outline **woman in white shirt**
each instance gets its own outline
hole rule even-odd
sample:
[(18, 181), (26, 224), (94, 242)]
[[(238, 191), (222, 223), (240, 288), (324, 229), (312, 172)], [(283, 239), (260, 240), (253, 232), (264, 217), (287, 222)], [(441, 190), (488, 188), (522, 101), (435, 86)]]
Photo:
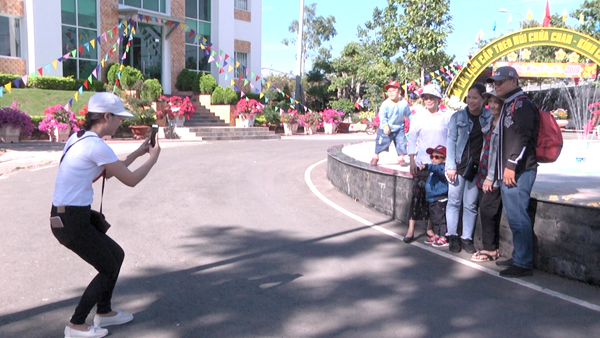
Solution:
[[(431, 163), (430, 156), (426, 153), (427, 148), (434, 148), (439, 145), (446, 146), (446, 141), (448, 130), (448, 123), (452, 114), (451, 112), (441, 111), (439, 107), (442, 98), (441, 91), (438, 85), (434, 84), (428, 84), (423, 88), (423, 92), (420, 95), (423, 100), (426, 109), (419, 111), (414, 114), (410, 125), (408, 141), (408, 153), (410, 157), (410, 171), (413, 178), (413, 192), (409, 214), (409, 226), (406, 234), (404, 237), (404, 242), (409, 243), (413, 241), (414, 237), (414, 230), (417, 220), (429, 220), (428, 203), (426, 199), (425, 184), (429, 174), (427, 170), (420, 170), (419, 165), (427, 163)], [(432, 224), (430, 220), (427, 227), (428, 237), (426, 241), (433, 236)]]
[[(90, 221), (90, 213), (93, 196), (92, 182), (105, 174), (107, 178), (113, 176), (123, 183), (132, 187), (138, 184), (148, 173), (157, 161), (160, 153), (158, 142), (152, 148), (147, 140), (124, 160), (119, 160), (112, 149), (103, 141), (101, 137), (114, 134), (124, 118), (134, 116), (124, 109), (121, 99), (112, 93), (96, 93), (88, 101), (88, 111), (83, 129), (69, 138), (65, 146), (55, 185), (51, 213), (51, 228), (54, 235), (61, 244), (71, 250), (96, 269), (98, 273), (85, 290), (71, 319), (64, 331), (66, 337), (105, 337), (109, 331), (101, 327), (123, 324), (132, 320), (133, 315), (118, 311), (113, 311), (111, 307), (112, 292), (115, 286), (124, 257), (124, 252), (118, 244), (104, 233), (95, 228)], [(134, 160), (148, 152), (150, 156), (147, 161), (134, 171), (130, 171), (128, 167)], [(94, 305), (98, 305), (93, 326), (88, 326), (85, 322)]]

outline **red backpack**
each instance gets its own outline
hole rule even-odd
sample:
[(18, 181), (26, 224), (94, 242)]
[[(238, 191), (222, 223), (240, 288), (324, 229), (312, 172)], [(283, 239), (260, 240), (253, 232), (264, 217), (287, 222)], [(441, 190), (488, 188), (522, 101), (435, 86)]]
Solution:
[[(536, 161), (542, 163), (551, 163), (557, 160), (561, 152), (563, 145), (562, 132), (555, 119), (550, 112), (542, 111), (538, 109), (540, 119), (539, 122), (539, 128), (537, 137), (536, 154)], [(514, 100), (510, 111), (512, 116), (515, 109), (515, 105), (518, 100), (522, 98), (529, 98), (525, 95), (523, 95), (518, 97)]]

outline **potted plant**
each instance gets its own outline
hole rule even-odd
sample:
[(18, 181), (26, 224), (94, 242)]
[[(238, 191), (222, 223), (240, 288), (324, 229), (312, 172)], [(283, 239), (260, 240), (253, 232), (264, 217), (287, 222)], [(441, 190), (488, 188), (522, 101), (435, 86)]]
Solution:
[(154, 124), (156, 120), (155, 119), (156, 111), (150, 107), (145, 109), (136, 109), (132, 112), (134, 116), (130, 118), (130, 125), (129, 127), (133, 134), (134, 139), (145, 139), (146, 135), (150, 128), (152, 124)]
[(285, 112), (281, 112), (280, 116), (280, 120), (284, 127), (284, 134), (287, 135), (291, 135), (296, 134), (298, 126), (298, 120), (299, 122), (297, 110), (293, 110), (290, 108)]
[(158, 99), (164, 101), (168, 104), (159, 112), (161, 113), (157, 115), (157, 118), (162, 118), (163, 116), (167, 116), (169, 125), (176, 127), (182, 127), (184, 124), (184, 119), (189, 120), (194, 114), (196, 107), (192, 103), (188, 97), (183, 98), (179, 96), (173, 96), (169, 97), (162, 95)]
[(17, 103), (15, 100), (11, 107), (0, 107), (0, 142), (11, 143), (15, 143), (19, 141), (19, 137), (21, 133), (26, 133), (31, 137), (34, 127), (31, 117), (17, 108)]
[(239, 119), (240, 123), (239, 124), (240, 127), (250, 127), (254, 126), (255, 119), (257, 114), (261, 114), (262, 110), (265, 107), (255, 99), (248, 99), (247, 97), (239, 100), (236, 105), (236, 110), (234, 116)]
[(77, 119), (75, 115), (72, 111), (68, 111), (61, 105), (56, 105), (46, 108), (44, 112), (45, 116), (40, 123), (38, 128), (39, 130), (48, 134), (52, 142), (66, 142), (71, 132), (79, 131), (79, 127), (77, 125)]
[(321, 112), (322, 117), (323, 121), (324, 130), (326, 134), (332, 134), (336, 132), (338, 126), (341, 122), (344, 115), (343, 112), (332, 109), (326, 109)]
[(321, 113), (315, 111), (309, 110), (305, 114), (300, 116), (299, 120), (299, 124), (304, 127), (305, 134), (311, 135), (316, 134), (317, 129), (322, 126), (322, 117)]
[(567, 121), (568, 115), (567, 110), (562, 108), (557, 108), (557, 109), (551, 112), (551, 113), (556, 120), (559, 127), (564, 128), (565, 128), (568, 123), (568, 119)]

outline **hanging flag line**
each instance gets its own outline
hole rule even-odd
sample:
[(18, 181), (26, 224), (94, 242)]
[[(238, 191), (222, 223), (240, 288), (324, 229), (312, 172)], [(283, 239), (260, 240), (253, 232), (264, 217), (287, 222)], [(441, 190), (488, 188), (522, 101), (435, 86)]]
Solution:
[[(83, 47), (89, 52), (90, 45), (94, 49), (109, 41), (109, 36), (111, 40), (116, 34), (117, 38), (109, 51), (94, 69), (79, 88), (69, 100), (65, 107), (66, 111), (71, 106), (73, 100), (78, 101), (79, 96), (83, 94), (83, 89), (89, 89), (89, 85), (93, 82), (93, 77), (97, 79), (101, 68), (104, 68), (109, 56), (116, 52), (123, 38), (133, 22), (132, 17), (124, 20), (109, 30), (81, 45), (60, 57), (45, 65), (37, 69), (37, 73), (42, 76), (46, 73), (50, 72), (50, 66), (52, 65), (54, 69), (57, 69), (58, 62), (62, 62), (76, 56), (78, 51), (81, 57), (84, 53)], [(26, 86), (30, 77), (36, 76), (36, 73), (32, 73), (11, 81), (0, 87), (0, 97), (4, 96), (2, 88), (6, 88), (10, 95), (13, 86), (19, 89), (21, 81)], [(119, 34), (119, 30), (125, 26), (123, 34)], [(135, 33), (135, 28), (130, 29)], [(130, 44), (128, 41), (127, 49)]]

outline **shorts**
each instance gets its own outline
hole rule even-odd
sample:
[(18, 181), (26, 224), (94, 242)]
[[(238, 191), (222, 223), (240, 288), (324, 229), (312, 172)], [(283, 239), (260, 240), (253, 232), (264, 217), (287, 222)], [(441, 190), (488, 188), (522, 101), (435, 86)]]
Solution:
[(378, 127), (376, 138), (375, 153), (378, 154), (385, 151), (389, 151), (389, 147), (393, 141), (398, 155), (407, 155), (407, 143), (405, 138), (405, 134), (403, 128), (397, 131), (392, 132), (388, 135), (384, 134), (382, 129)]

